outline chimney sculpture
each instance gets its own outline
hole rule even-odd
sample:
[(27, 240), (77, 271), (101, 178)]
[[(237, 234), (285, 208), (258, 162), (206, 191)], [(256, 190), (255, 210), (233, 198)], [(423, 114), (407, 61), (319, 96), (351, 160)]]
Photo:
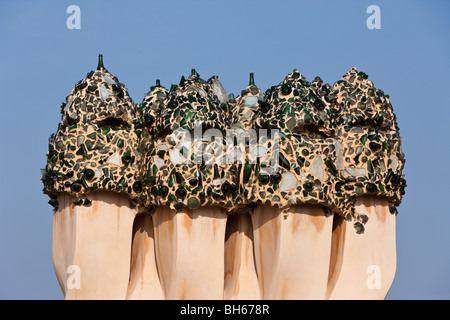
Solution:
[(56, 274), (66, 299), (384, 299), (394, 279), (396, 265), (395, 218), (406, 186), (403, 171), (405, 161), (395, 115), (388, 96), (374, 86), (365, 73), (353, 68), (333, 85), (324, 84), (318, 76), (310, 83), (296, 69), (264, 93), (256, 86), (253, 72), (246, 89), (237, 97), (227, 94), (216, 75), (205, 82), (193, 68), (189, 76), (167, 90), (158, 79), (139, 105), (133, 103), (122, 83), (105, 69), (101, 54), (97, 69), (78, 82), (61, 107), (62, 118), (57, 131), (50, 136), (46, 167), (42, 170), (44, 189), (53, 207), (53, 257)]

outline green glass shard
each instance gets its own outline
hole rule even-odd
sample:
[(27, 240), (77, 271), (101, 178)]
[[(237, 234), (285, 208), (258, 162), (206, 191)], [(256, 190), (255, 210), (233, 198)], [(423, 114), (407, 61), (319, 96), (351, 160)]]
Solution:
[(101, 70), (99, 69), (104, 68), (103, 61), (103, 55), (101, 54), (99, 54), (98, 59), (98, 63), (97, 70)]
[(374, 172), (373, 165), (371, 160), (370, 158), (367, 162), (367, 168), (369, 173), (373, 173)]
[(255, 85), (254, 77), (254, 73), (250, 73), (250, 76), (249, 85)]
[(244, 170), (243, 181), (244, 183), (248, 183), (252, 170), (252, 166), (247, 161), (244, 166)]
[(363, 144), (365, 144), (365, 142), (366, 142), (368, 137), (366, 133), (365, 135), (364, 135), (360, 138), (360, 142)]

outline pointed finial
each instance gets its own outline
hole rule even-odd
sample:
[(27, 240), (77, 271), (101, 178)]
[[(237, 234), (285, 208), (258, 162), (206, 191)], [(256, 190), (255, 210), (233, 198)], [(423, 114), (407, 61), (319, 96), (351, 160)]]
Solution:
[(195, 69), (191, 69), (191, 76), (196, 76), (197, 74), (196, 70)]
[(161, 87), (160, 83), (160, 79), (158, 79), (156, 80), (156, 84), (155, 86), (151, 86), (150, 88), (151, 92), (153, 89), (154, 91), (156, 87), (157, 88)]
[(250, 78), (249, 85), (255, 85), (254, 78), (254, 73), (250, 73)]
[(101, 70), (99, 69), (104, 68), (103, 61), (103, 56), (104, 55), (100, 54), (99, 53), (98, 64), (97, 70)]

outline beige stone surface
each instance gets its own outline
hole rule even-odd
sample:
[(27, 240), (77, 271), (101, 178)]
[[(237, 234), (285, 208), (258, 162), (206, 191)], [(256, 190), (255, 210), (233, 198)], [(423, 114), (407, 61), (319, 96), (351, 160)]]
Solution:
[(159, 280), (159, 276), (156, 263), (154, 245), (154, 231), (152, 218), (150, 213), (136, 215), (133, 228), (133, 239), (131, 251), (131, 259), (130, 280), (128, 288), (127, 299), (132, 300), (159, 300), (164, 299), (162, 288)]
[(53, 260), (56, 274), (60, 285), (66, 299), (125, 299), (129, 280), (131, 253), (132, 226), (136, 210), (130, 208), (128, 196), (109, 192), (95, 192), (87, 196), (93, 203), (89, 206), (75, 206), (72, 202), (74, 197), (65, 193), (58, 194), (59, 208), (54, 213), (53, 236)]
[(343, 220), (339, 214), (327, 216), (322, 206), (305, 205), (294, 206), (283, 210), (260, 204), (251, 214), (226, 215), (219, 207), (202, 207), (194, 211), (187, 209), (178, 213), (167, 207), (160, 207), (152, 214), (135, 214), (135, 209), (130, 209), (128, 197), (108, 192), (94, 192), (87, 197), (93, 202), (89, 207), (73, 205), (73, 196), (63, 193), (58, 196), (59, 208), (54, 214), (53, 257), (56, 274), (66, 299), (129, 299), (133, 300), (186, 299), (208, 299), (243, 300), (272, 299), (384, 299), (393, 281), (396, 267), (395, 215), (390, 214), (387, 199), (368, 196), (357, 198), (355, 211), (368, 217), (364, 234), (355, 233), (353, 222)]
[(355, 211), (367, 215), (369, 219), (365, 226), (365, 234), (356, 234), (351, 224), (344, 221), (335, 223), (333, 234), (331, 263), (327, 294), (327, 299), (362, 299), (367, 300), (372, 299), (376, 300), (385, 298), (393, 281), (395, 275), (396, 265), (395, 216), (390, 214), (387, 200), (380, 198), (366, 196), (356, 199)]
[(255, 210), (252, 217), (254, 232), (254, 245), (255, 259), (262, 299), (325, 299), (326, 293), (329, 262), (331, 249), (332, 216), (326, 217), (322, 206), (306, 205), (293, 206), (286, 210), (276, 209), (270, 206), (259, 206)]
[(227, 217), (227, 224), (225, 242), (225, 268), (224, 291), (223, 300), (256, 300), (261, 298), (259, 288), (254, 259), (253, 246), (253, 230), (250, 214), (238, 214)]
[(185, 299), (189, 300), (222, 299), (224, 284), (224, 245), (226, 221), (226, 215), (221, 208), (214, 206), (207, 206), (192, 210), (186, 208), (178, 212), (162, 205), (156, 208), (153, 218), (155, 233), (155, 247), (157, 264), (165, 299)]

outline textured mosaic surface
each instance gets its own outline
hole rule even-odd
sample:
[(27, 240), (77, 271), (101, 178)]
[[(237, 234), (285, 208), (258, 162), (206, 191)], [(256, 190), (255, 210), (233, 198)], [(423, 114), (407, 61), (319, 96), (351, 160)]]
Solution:
[(396, 212), (395, 206), (399, 206), (406, 184), (403, 173), (404, 157), (401, 148), (401, 139), (389, 99), (382, 91), (374, 88), (373, 83), (367, 79), (367, 75), (352, 68), (345, 76), (331, 87), (317, 77), (310, 84), (295, 70), (278, 85), (268, 90), (253, 120), (254, 126), (268, 129), (275, 128), (280, 130), (278, 157), (281, 169), (268, 177), (261, 173), (260, 165), (251, 166), (256, 175), (248, 184), (252, 191), (252, 197), (258, 201), (282, 208), (297, 203), (321, 204), (342, 215), (348, 220), (354, 220), (356, 230), (362, 233), (367, 217), (358, 215), (354, 210), (355, 197), (365, 195), (374, 195), (388, 198), (391, 203), (391, 212)]
[[(76, 205), (90, 205), (84, 195), (96, 190), (108, 190), (129, 193), (132, 203), (147, 211), (162, 204), (177, 210), (187, 207), (193, 210), (203, 205), (218, 205), (230, 212), (245, 210), (261, 203), (283, 208), (302, 203), (323, 205), (328, 213), (337, 212), (353, 222), (357, 232), (363, 232), (367, 217), (358, 215), (354, 209), (355, 198), (364, 195), (374, 195), (387, 198), (391, 204), (391, 213), (396, 213), (406, 186), (403, 171), (405, 161), (401, 146), (401, 138), (389, 97), (374, 86), (365, 73), (352, 68), (338, 81), (331, 86), (317, 77), (310, 83), (296, 70), (287, 75), (285, 79), (264, 93), (256, 86), (253, 74), (248, 85), (237, 98), (227, 94), (218, 77), (214, 76), (205, 82), (195, 70), (168, 90), (157, 81), (138, 105), (134, 105), (123, 84), (106, 70), (100, 55), (98, 68), (77, 83), (61, 108), (62, 119), (57, 132), (50, 137), (46, 168), (43, 172), (44, 192), (51, 197), (50, 204), (57, 206), (56, 196), (58, 192), (67, 192), (76, 196)], [(272, 163), (274, 159), (278, 160), (278, 168)]]
[[(169, 93), (164, 87), (155, 87), (141, 105), (144, 113), (151, 109), (158, 109), (159, 115), (154, 129), (150, 135), (146, 143), (143, 169), (145, 173), (145, 193), (142, 198), (147, 207), (155, 205), (166, 205), (176, 210), (180, 209), (186, 206), (193, 210), (202, 205), (218, 205), (229, 210), (234, 208), (234, 200), (238, 195), (236, 179), (236, 166), (226, 164), (224, 156), (226, 149), (225, 133), (228, 123), (226, 112), (227, 104), (227, 96), (217, 76), (205, 81), (193, 70), (191, 75), (186, 80), (183, 76), (179, 85), (172, 87)], [(160, 102), (157, 108), (153, 105)]]
[(98, 190), (110, 190), (116, 192), (125, 192), (129, 194), (131, 199), (136, 199), (142, 191), (142, 185), (138, 178), (138, 165), (141, 155), (138, 148), (140, 138), (139, 131), (134, 128), (133, 121), (136, 116), (135, 107), (124, 86), (104, 68), (101, 55), (97, 70), (89, 72), (84, 80), (77, 82), (71, 93), (61, 107), (62, 120), (56, 133), (52, 134), (49, 140), (49, 151), (47, 155), (47, 165), (43, 172), (44, 192), (50, 196), (52, 205), (57, 206), (56, 196), (58, 192), (67, 192), (76, 196), (75, 205), (90, 205), (90, 201), (84, 196), (90, 192)]
[[(388, 198), (391, 204), (390, 211), (396, 213), (395, 207), (399, 205), (406, 186), (403, 171), (405, 161), (401, 146), (401, 139), (394, 112), (387, 95), (382, 91), (376, 88), (364, 72), (359, 72), (354, 67), (331, 87), (329, 99), (335, 110), (334, 115), (338, 127), (337, 136), (341, 139), (343, 147), (342, 154), (343, 160), (338, 163), (338, 179), (334, 180), (333, 194), (344, 199), (344, 210), (346, 219), (356, 218), (352, 208), (355, 197), (370, 194)], [(355, 224), (356, 230), (363, 230), (363, 225)], [(366, 217), (357, 217), (362, 222), (366, 221)]]

